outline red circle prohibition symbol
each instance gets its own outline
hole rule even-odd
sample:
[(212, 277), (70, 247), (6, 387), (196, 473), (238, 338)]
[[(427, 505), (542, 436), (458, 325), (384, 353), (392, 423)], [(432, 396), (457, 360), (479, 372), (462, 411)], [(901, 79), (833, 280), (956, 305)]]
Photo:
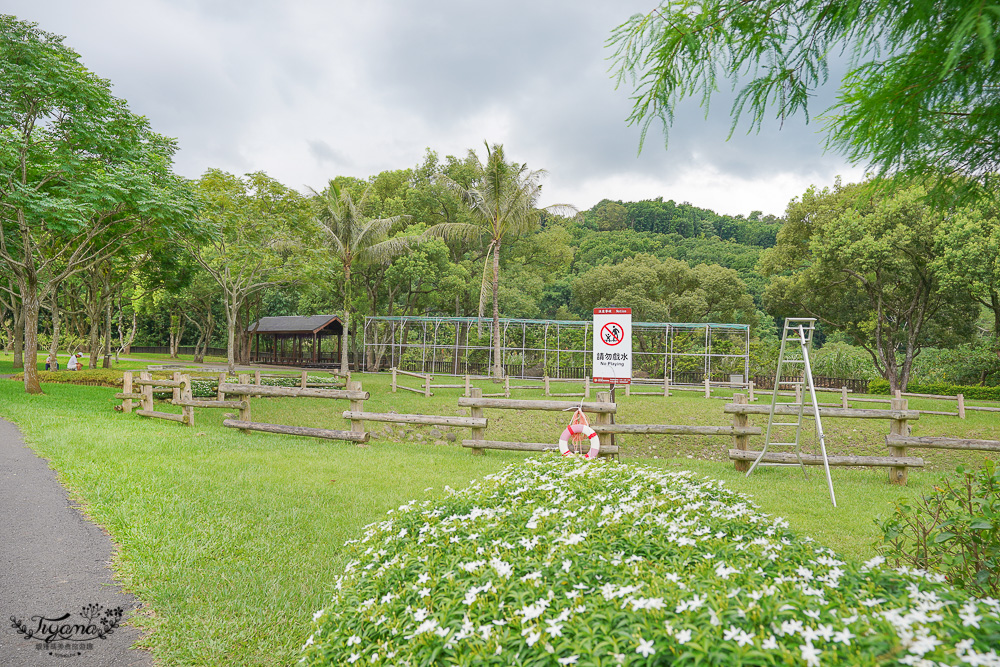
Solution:
[(610, 346), (616, 345), (622, 342), (623, 338), (623, 330), (621, 326), (613, 322), (609, 322), (602, 327), (601, 332), (601, 336), (604, 343)]

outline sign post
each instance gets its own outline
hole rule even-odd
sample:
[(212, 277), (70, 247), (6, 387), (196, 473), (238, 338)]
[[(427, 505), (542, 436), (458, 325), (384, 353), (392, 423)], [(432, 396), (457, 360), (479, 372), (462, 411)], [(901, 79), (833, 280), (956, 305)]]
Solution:
[(593, 316), (593, 328), (594, 334), (593, 345), (592, 382), (609, 384), (613, 387), (620, 384), (631, 384), (632, 366), (631, 308), (607, 307), (609, 308), (595, 308)]

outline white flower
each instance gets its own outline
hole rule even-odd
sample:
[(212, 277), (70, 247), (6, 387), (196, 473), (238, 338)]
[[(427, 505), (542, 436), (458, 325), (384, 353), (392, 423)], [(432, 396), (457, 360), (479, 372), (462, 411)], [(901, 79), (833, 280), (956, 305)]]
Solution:
[(979, 622), (984, 618), (976, 613), (977, 607), (975, 603), (970, 601), (964, 605), (959, 614), (959, 616), (963, 622), (963, 627), (973, 626), (978, 629), (980, 627)]
[(778, 644), (776, 639), (773, 635), (770, 636), (762, 642), (761, 648), (765, 650), (774, 650), (778, 649)]
[(644, 640), (640, 637), (639, 641), (639, 645), (636, 649), (636, 653), (642, 654), (645, 658), (655, 653), (655, 649), (653, 647), (653, 640)]
[(347, 643), (348, 646), (356, 645), (361, 643), (361, 641), (360, 637), (356, 635), (352, 635), (352, 636), (348, 638)]
[(815, 648), (811, 642), (808, 641), (800, 647), (801, 654), (806, 663), (810, 667), (819, 667), (821, 663), (819, 657), (822, 653), (819, 649)]
[(541, 632), (537, 632), (532, 630), (527, 632), (526, 642), (530, 648), (532, 646), (541, 638)]
[(492, 558), (490, 564), (501, 578), (507, 579), (513, 571), (513, 567), (509, 564), (498, 558)]
[(578, 663), (579, 655), (572, 655), (564, 658), (560, 658), (556, 661), (561, 665), (569, 665)]
[(846, 645), (850, 645), (850, 640), (855, 637), (850, 630), (845, 628), (845, 629), (841, 631), (834, 634), (832, 639), (834, 643), (838, 642), (842, 643)]
[(313, 617), (313, 621), (318, 621), (321, 616), (326, 612), (322, 609), (314, 613)]
[(357, 653), (352, 653), (349, 657), (347, 662), (352, 664), (356, 662), (356, 661), (360, 659), (361, 655)]
[(419, 597), (426, 597), (430, 596), (431, 592), (430, 588), (425, 587), (421, 588), (418, 592)]
[(680, 644), (685, 644), (692, 639), (692, 632), (687, 629), (679, 631), (674, 635), (676, 640)]
[(739, 573), (739, 569), (728, 567), (724, 563), (720, 563), (716, 566), (715, 571), (717, 576), (722, 579), (728, 579), (731, 574)]

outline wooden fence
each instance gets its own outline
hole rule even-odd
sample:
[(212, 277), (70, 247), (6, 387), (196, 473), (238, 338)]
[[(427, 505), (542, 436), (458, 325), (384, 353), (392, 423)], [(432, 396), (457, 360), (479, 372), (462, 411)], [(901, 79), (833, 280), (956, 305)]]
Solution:
[(230, 395), (237, 394), (246, 406), (240, 410), (239, 419), (225, 419), (222, 426), (238, 429), (244, 432), (256, 431), (348, 441), (363, 443), (369, 441), (369, 434), (365, 431), (363, 420), (351, 420), (351, 431), (265, 423), (252, 421), (250, 403), (250, 398), (254, 396), (267, 397), (301, 397), (350, 400), (350, 412), (363, 413), (363, 402), (371, 397), (364, 391), (360, 382), (354, 381), (348, 383), (346, 390), (303, 387), (280, 387), (252, 384), (245, 381), (248, 377), (244, 375), (239, 383), (225, 383), (224, 387), (220, 386), (220, 391)]
[[(893, 399), (889, 410), (847, 408), (819, 407), (819, 416), (827, 418), (880, 419), (889, 421), (890, 435), (904, 435), (909, 433), (908, 422), (919, 419), (919, 412), (907, 409), (907, 399)], [(906, 456), (905, 448), (890, 446), (890, 456), (827, 456), (827, 463), (832, 466), (874, 466), (890, 468), (890, 483), (904, 486), (907, 481), (907, 468), (912, 467), (921, 467), (925, 464), (922, 459)], [(771, 409), (770, 405), (749, 405), (744, 395), (738, 394), (735, 401), (725, 406), (724, 411), (734, 415), (733, 427), (747, 427), (749, 415), (768, 415)], [(749, 450), (749, 438), (745, 436), (734, 436), (734, 449), (729, 450), (729, 457), (736, 462), (736, 469), (744, 472), (749, 470), (750, 462), (755, 461), (761, 452)], [(799, 462), (794, 453), (780, 452), (769, 452), (760, 460), (764, 463), (786, 464)], [(776, 406), (775, 414), (785, 416), (798, 416), (799, 407), (789, 404)], [(822, 456), (802, 455), (802, 462), (807, 465), (823, 465)], [(804, 406), (802, 414), (810, 418), (815, 415), (811, 406)]]

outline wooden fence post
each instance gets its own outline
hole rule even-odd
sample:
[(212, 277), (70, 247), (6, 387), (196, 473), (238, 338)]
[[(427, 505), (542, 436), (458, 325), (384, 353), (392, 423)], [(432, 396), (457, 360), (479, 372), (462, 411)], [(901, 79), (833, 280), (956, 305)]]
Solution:
[(425, 381), (424, 390), (424, 398), (430, 398), (431, 394), (431, 389), (432, 375), (427, 373), (424, 377)]
[(590, 379), (589, 375), (583, 380), (585, 380), (584, 387), (585, 385), (584, 397), (586, 398), (590, 398)]
[[(153, 385), (149, 384), (143, 384), (140, 392), (142, 395), (142, 400), (139, 401), (139, 409), (152, 411), (153, 407)], [(153, 380), (153, 374), (148, 371), (139, 371), (139, 380)]]
[(849, 408), (848, 399), (848, 395), (847, 397), (848, 391), (846, 385), (842, 387), (841, 392), (842, 404), (842, 408), (847, 409)]
[(544, 396), (550, 396), (550, 379), (547, 373), (544, 377)]
[[(598, 425), (609, 425), (613, 422), (610, 413), (601, 412), (594, 415), (594, 423)], [(598, 403), (611, 403), (611, 392), (598, 392), (596, 396)], [(609, 445), (614, 441), (614, 434), (609, 434), (608, 439), (608, 443)]]
[(801, 384), (796, 384), (794, 393), (795, 395), (795, 404), (797, 405), (802, 404), (803, 399), (802, 386)]
[(705, 398), (711, 398), (711, 394), (710, 377), (706, 375), (704, 385), (705, 383)]
[(228, 377), (227, 372), (220, 372), (218, 380), (217, 397), (217, 401), (225, 401), (225, 393), (223, 387)]
[[(351, 419), (350, 422), (352, 432), (357, 433), (365, 433), (364, 423), (360, 420)], [(349, 407), (352, 412), (364, 412), (364, 400), (350, 400)], [(346, 384), (345, 389), (352, 391), (363, 391), (361, 381), (351, 381)], [(366, 446), (362, 443), (359, 443), (358, 446)]]
[[(481, 428), (471, 428), (471, 440), (485, 441), (485, 429)], [(484, 413), (483, 408), (473, 406), (470, 410), (470, 416), (474, 418), (484, 418)], [(482, 398), (482, 389), (474, 386), (471, 390), (471, 398)], [(486, 449), (473, 447), (471, 450), (473, 455), (484, 455)]]
[(665, 376), (664, 381), (664, 397), (669, 397), (670, 395), (670, 378)]
[[(172, 387), (172, 401), (175, 403), (181, 400), (181, 387)], [(182, 379), (182, 375), (179, 371), (175, 371), (172, 375), (172, 380), (176, 381), (180, 381)]]
[(510, 398), (510, 381), (509, 376), (505, 376), (504, 385), (504, 390), (505, 398)]
[[(125, 371), (123, 374), (123, 393), (132, 393), (132, 371)], [(132, 399), (124, 399), (122, 406), (122, 413), (131, 413), (133, 408)]]
[(301, 378), (300, 387), (304, 389), (307, 388), (307, 381), (308, 383), (307, 375), (307, 371), (302, 369), (301, 374)]
[(465, 387), (463, 396), (470, 397), (471, 380), (469, 375), (465, 375), (464, 379)]
[(627, 397), (630, 396), (630, 390), (631, 384), (626, 384), (625, 387), (625, 394)]
[(391, 390), (392, 393), (397, 393), (397, 370), (394, 366), (391, 370), (392, 371)]
[(964, 394), (959, 393), (961, 394), (957, 394), (957, 398), (958, 412), (960, 419), (966, 419), (964, 399)]
[[(193, 391), (191, 377), (188, 375), (181, 376), (186, 383), (181, 392), (181, 400), (186, 401), (193, 401)], [(182, 409), (182, 413), (186, 419), (184, 423), (193, 428), (195, 424), (195, 415), (193, 406), (184, 406)]]
[(754, 394), (755, 385), (754, 381), (750, 380), (748, 384), (749, 396), (748, 401), (751, 403), (756, 401)]
[[(749, 449), (749, 435), (742, 435), (734, 434), (733, 439), (735, 449), (745, 451)], [(733, 418), (733, 428), (749, 427), (749, 419), (748, 414), (734, 413)], [(750, 462), (741, 460), (734, 461), (736, 471), (745, 472), (749, 471)], [(734, 393), (733, 399), (735, 404), (740, 405), (744, 405), (748, 404), (747, 396), (741, 393)]]
[[(907, 467), (890, 467), (890, 483), (896, 485), (907, 485)], [(908, 435), (907, 419), (892, 419), (890, 422), (890, 434), (904, 436)], [(906, 410), (909, 402), (905, 399), (896, 397), (890, 400), (890, 410)], [(906, 457), (906, 446), (889, 446), (890, 454), (895, 457)]]

